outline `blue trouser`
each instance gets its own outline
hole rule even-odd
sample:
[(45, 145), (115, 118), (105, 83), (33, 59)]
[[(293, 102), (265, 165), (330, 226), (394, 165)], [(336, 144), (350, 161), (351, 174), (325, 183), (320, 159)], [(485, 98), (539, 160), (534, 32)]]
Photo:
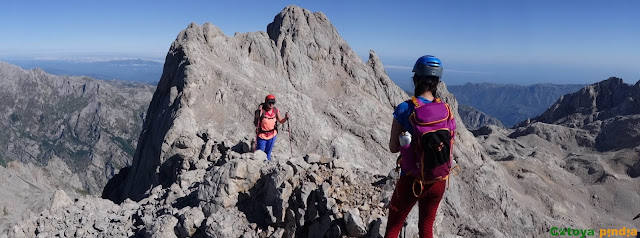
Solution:
[(265, 140), (258, 137), (257, 140), (257, 150), (261, 150), (265, 152), (267, 156), (267, 159), (270, 160), (271, 158), (271, 154), (277, 135), (272, 138), (268, 140)]

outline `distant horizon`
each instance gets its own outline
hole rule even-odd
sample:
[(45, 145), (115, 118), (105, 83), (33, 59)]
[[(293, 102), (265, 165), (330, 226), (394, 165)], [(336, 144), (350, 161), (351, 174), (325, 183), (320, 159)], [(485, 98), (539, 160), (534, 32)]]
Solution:
[[(159, 69), (156, 73), (162, 75), (162, 67), (164, 60), (149, 58), (121, 57), (97, 57), (84, 56), (76, 58), (68, 56), (55, 58), (51, 57), (46, 57), (34, 58), (26, 57), (11, 59), (0, 57), (0, 62), (5, 62), (16, 65), (26, 70), (31, 70), (35, 68), (39, 68), (50, 74), (62, 76), (87, 76), (102, 80), (119, 80), (131, 82), (139, 82), (154, 85), (160, 80), (160, 77), (144, 80), (138, 80), (122, 79), (114, 77), (95, 76), (94, 72), (86, 73), (67, 73), (61, 74), (56, 72), (62, 70), (58, 68), (51, 71), (50, 66), (38, 67), (34, 61), (51, 62), (66, 62), (70, 64), (94, 64), (125, 61), (146, 61), (160, 65)], [(441, 80), (450, 86), (457, 86), (464, 85), (468, 83), (475, 84), (487, 84), (504, 85), (529, 86), (549, 84), (552, 85), (589, 85), (603, 81), (613, 77), (621, 78), (624, 83), (633, 85), (640, 80), (631, 80), (616, 76), (611, 76), (590, 82), (565, 83), (551, 82), (534, 82), (530, 83), (514, 82), (476, 81), (470, 81), (462, 82), (452, 81), (445, 77)], [(390, 78), (401, 88), (406, 91), (412, 89), (411, 75), (410, 68), (405, 66), (401, 67), (384, 65), (385, 70)], [(473, 72), (456, 72), (456, 70), (451, 70), (445, 69), (444, 72), (445, 75), (452, 73), (475, 73)], [(390, 70), (402, 70), (403, 77), (397, 74), (389, 73)]]
[(366, 62), (371, 50), (375, 51), (392, 78), (401, 83), (410, 79), (412, 65), (418, 57), (428, 54), (434, 55), (442, 60), (445, 71), (443, 80), (451, 84), (462, 84), (466, 82), (486, 82), (522, 84), (549, 83), (593, 83), (613, 76), (632, 81), (640, 80), (640, 48), (636, 45), (640, 36), (640, 14), (635, 13), (640, 7), (639, 1), (621, 0), (613, 3), (589, 0), (578, 2), (542, 0), (535, 1), (507, 1), (501, 0), (442, 2), (427, 2), (415, 0), (396, 2), (349, 1), (338, 3), (323, 1), (288, 0), (258, 1), (247, 4), (243, 2), (217, 2), (205, 0), (192, 0), (177, 7), (174, 1), (121, 1), (97, 2), (43, 1), (34, 2), (6, 2), (0, 10), (0, 30), (6, 37), (0, 38), (0, 60), (49, 57), (70, 58), (77, 57), (100, 58), (138, 58), (164, 61), (169, 48), (180, 32), (193, 22), (200, 25), (209, 22), (218, 27), (228, 36), (241, 32), (267, 31), (267, 26), (281, 10), (290, 5), (296, 5), (314, 12), (323, 12), (356, 54)]
[[(481, 65), (477, 66), (473, 66), (466, 64), (457, 64), (453, 62), (454, 66), (460, 66), (457, 68), (449, 68), (446, 62), (443, 62), (444, 70), (443, 81), (447, 82), (451, 85), (462, 85), (466, 83), (487, 83), (529, 85), (548, 83), (564, 85), (565, 84), (590, 84), (604, 80), (611, 77), (616, 77), (621, 78), (626, 82), (636, 82), (640, 80), (640, 72), (636, 75), (632, 73), (622, 72), (618, 70), (613, 70), (621, 73), (608, 75), (605, 73), (594, 74), (587, 71), (576, 70), (573, 72), (565, 72), (556, 76), (545, 76), (544, 73), (536, 72), (527, 72), (526, 69), (531, 65), (521, 64), (522, 65), (515, 64), (510, 66), (506, 72), (497, 72), (499, 67), (490, 64), (487, 71), (475, 71), (472, 69), (482, 70)], [(83, 53), (67, 53), (44, 53), (14, 54), (0, 53), (0, 61), (12, 62), (28, 60), (37, 61), (65, 61), (84, 62), (101, 61), (124, 60), (146, 60), (163, 63), (166, 55), (161, 57), (148, 55), (141, 55), (103, 52), (93, 53), (81, 52)], [(386, 64), (383, 57), (379, 56), (389, 77), (393, 79), (399, 85), (403, 84), (402, 80), (406, 80), (408, 84), (412, 75), (411, 68), (413, 59), (407, 59), (406, 62), (411, 62), (404, 65)], [(548, 67), (546, 73), (561, 71), (560, 67)], [(365, 63), (368, 59), (368, 53), (367, 56), (359, 56)], [(527, 79), (513, 80), (520, 77), (519, 72), (522, 72), (522, 77)]]
[[(553, 71), (558, 72), (562, 71), (561, 67), (549, 67), (544, 73), (536, 72), (527, 72), (526, 68), (530, 68), (530, 65), (522, 64), (514, 64), (509, 67), (503, 72), (498, 72), (500, 67), (493, 65), (488, 65), (487, 70), (482, 72), (482, 65), (475, 66), (453, 62), (449, 64), (443, 60), (444, 71), (443, 80), (450, 85), (462, 85), (466, 83), (490, 83), (524, 85), (530, 85), (548, 83), (564, 85), (565, 84), (590, 84), (604, 80), (611, 77), (616, 77), (621, 78), (626, 82), (636, 82), (640, 80), (640, 74), (636, 74), (614, 70), (620, 73), (596, 73), (592, 70), (579, 70), (574, 68), (574, 72), (564, 72), (553, 75)], [(162, 57), (147, 55), (124, 54), (116, 53), (100, 52), (95, 54), (83, 52), (84, 53), (63, 53), (59, 54), (51, 53), (36, 54), (38, 53), (22, 54), (0, 54), (0, 61), (13, 62), (29, 60), (34, 61), (49, 61), (92, 62), (120, 60), (147, 60), (157, 62), (163, 64), (166, 54)], [(413, 59), (407, 59), (405, 65), (391, 64), (386, 64), (383, 57), (379, 56), (389, 77), (400, 86), (404, 84), (411, 84), (412, 69)], [(366, 57), (360, 56), (365, 64), (368, 59), (368, 53)], [(452, 64), (454, 68), (447, 67)]]

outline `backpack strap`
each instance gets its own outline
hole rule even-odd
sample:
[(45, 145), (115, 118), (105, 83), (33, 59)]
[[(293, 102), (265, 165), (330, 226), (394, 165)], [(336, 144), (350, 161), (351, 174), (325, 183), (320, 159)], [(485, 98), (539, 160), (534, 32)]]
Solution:
[(256, 124), (256, 138), (260, 132), (260, 125), (263, 118), (263, 103), (260, 103), (258, 107), (259, 115), (258, 120)]
[(264, 108), (264, 103), (260, 103), (258, 107), (258, 109), (260, 112), (259, 116), (261, 120), (263, 117), (264, 111), (263, 106)]
[(274, 126), (274, 130), (277, 131), (278, 131), (278, 124), (279, 120), (278, 122), (279, 109), (276, 107), (274, 107), (275, 118), (276, 120), (274, 121), (276, 121)]
[(260, 126), (261, 121), (265, 118), (265, 112), (263, 108), (264, 107), (264, 103), (259, 104), (260, 116), (257, 127), (256, 128), (256, 132), (257, 134), (265, 132), (278, 131), (278, 123), (277, 116), (279, 112), (279, 110), (275, 107), (274, 106), (274, 111), (276, 119), (276, 122), (274, 126), (274, 129), (266, 131), (263, 131)]
[[(414, 109), (419, 107), (423, 105), (425, 105), (425, 103), (424, 103), (416, 97), (415, 96), (411, 96), (413, 97), (408, 101), (411, 101), (414, 106)], [(442, 100), (439, 98), (434, 98), (433, 103), (442, 103)], [(447, 107), (448, 109), (448, 106)]]
[[(259, 104), (259, 108), (258, 109), (260, 112), (260, 119), (264, 118), (265, 116), (264, 103), (260, 103), (262, 104)], [(274, 108), (274, 112), (276, 113), (276, 117), (279, 111), (275, 106)]]
[[(419, 178), (415, 178), (412, 185), (412, 190), (413, 194), (415, 197), (419, 197), (423, 192), (424, 190), (424, 186), (427, 185), (433, 184), (440, 181), (445, 180), (449, 181), (449, 175), (447, 175), (444, 177), (439, 179), (429, 180), (425, 181), (425, 180)], [(419, 193), (416, 193), (416, 183), (418, 183), (420, 188)]]
[(414, 109), (419, 107), (425, 104), (420, 100), (416, 98), (418, 97), (412, 96), (411, 101), (413, 103), (414, 107)]

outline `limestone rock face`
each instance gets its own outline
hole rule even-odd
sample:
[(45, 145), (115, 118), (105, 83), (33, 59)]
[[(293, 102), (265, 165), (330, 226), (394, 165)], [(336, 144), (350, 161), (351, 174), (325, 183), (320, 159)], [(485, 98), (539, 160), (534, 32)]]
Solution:
[(64, 191), (65, 190), (57, 190), (54, 195), (51, 206), (51, 211), (55, 211), (59, 209), (61, 209), (72, 204), (72, 201)]
[(639, 140), (640, 138), (640, 115), (636, 114), (637, 115), (618, 116), (604, 120), (601, 125), (600, 133), (597, 135), (596, 142), (599, 150), (607, 151), (608, 150), (628, 148), (632, 148), (640, 144)]
[[(253, 113), (267, 94), (275, 94), (278, 102), (276, 106), (282, 113), (290, 111), (291, 119), (287, 125), (281, 125), (274, 151), (275, 156), (289, 156), (292, 144), (294, 156), (310, 152), (344, 161), (353, 166), (377, 173), (386, 173), (394, 164), (388, 162), (392, 156), (388, 151), (388, 136), (391, 120), (392, 107), (406, 99), (407, 95), (388, 78), (378, 57), (372, 51), (368, 62), (363, 62), (340, 36), (323, 13), (313, 13), (305, 9), (291, 6), (284, 9), (267, 28), (267, 32), (240, 33), (233, 36), (226, 36), (214, 25), (207, 23), (201, 26), (192, 24), (178, 35), (167, 55), (164, 71), (150, 106), (130, 172), (124, 184), (121, 198), (140, 200), (148, 189), (161, 183), (163, 164), (199, 156), (206, 143), (202, 135), (206, 134), (214, 141), (226, 141), (232, 146), (247, 138), (254, 138)], [(246, 144), (254, 144), (249, 139)]]
[[(86, 197), (34, 216), (13, 226), (8, 233), (8, 237), (31, 237), (43, 234), (51, 235), (129, 237), (135, 235), (157, 237), (308, 237), (328, 235), (334, 237), (345, 236), (354, 225), (356, 234), (362, 236), (371, 232), (368, 228), (373, 224), (378, 224), (380, 219), (385, 213), (385, 201), (389, 200), (392, 193), (392, 178), (354, 169), (337, 168), (334, 164), (308, 163), (299, 157), (278, 159), (268, 162), (260, 156), (261, 152), (239, 154), (219, 142), (212, 146), (227, 152), (202, 160), (203, 167), (176, 168), (176, 182), (167, 186), (159, 185), (150, 190), (148, 196), (138, 202), (127, 199), (118, 205), (108, 200)], [(56, 194), (53, 201), (66, 201), (62, 195)]]
[(119, 206), (108, 200), (88, 197), (81, 199), (69, 206), (50, 213), (46, 211), (38, 216), (33, 216), (13, 227), (8, 233), (8, 237), (22, 238), (31, 237), (120, 237), (129, 237), (133, 235), (135, 212), (139, 209), (138, 205), (128, 201)]
[(613, 77), (608, 79), (588, 86), (575, 93), (569, 94), (562, 97), (546, 111), (541, 115), (535, 118), (536, 121), (566, 125), (572, 127), (582, 127), (595, 121), (602, 120), (616, 116), (623, 116), (627, 115), (640, 114), (640, 81), (634, 85), (625, 84), (622, 79)]

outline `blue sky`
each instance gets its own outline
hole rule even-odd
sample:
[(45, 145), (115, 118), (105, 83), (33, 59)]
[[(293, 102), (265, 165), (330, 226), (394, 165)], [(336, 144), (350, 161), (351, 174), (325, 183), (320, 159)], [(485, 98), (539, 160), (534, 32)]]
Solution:
[(324, 12), (345, 39), (361, 57), (366, 58), (370, 49), (376, 51), (386, 66), (389, 74), (394, 80), (409, 77), (411, 64), (421, 55), (432, 54), (441, 58), (445, 68), (444, 79), (454, 84), (468, 82), (492, 82), (526, 84), (543, 82), (560, 83), (592, 83), (613, 76), (621, 77), (628, 83), (634, 83), (640, 79), (640, 16), (640, 1), (369, 1), (321, 1), (315, 0), (239, 1), (191, 0), (183, 1), (86, 1), (3, 1), (0, 11), (0, 57), (89, 56), (111, 56), (153, 58), (163, 58), (177, 34), (191, 22), (201, 23), (210, 22), (218, 26), (228, 35), (238, 32), (264, 31), (275, 15), (287, 5), (297, 5), (311, 10)]

